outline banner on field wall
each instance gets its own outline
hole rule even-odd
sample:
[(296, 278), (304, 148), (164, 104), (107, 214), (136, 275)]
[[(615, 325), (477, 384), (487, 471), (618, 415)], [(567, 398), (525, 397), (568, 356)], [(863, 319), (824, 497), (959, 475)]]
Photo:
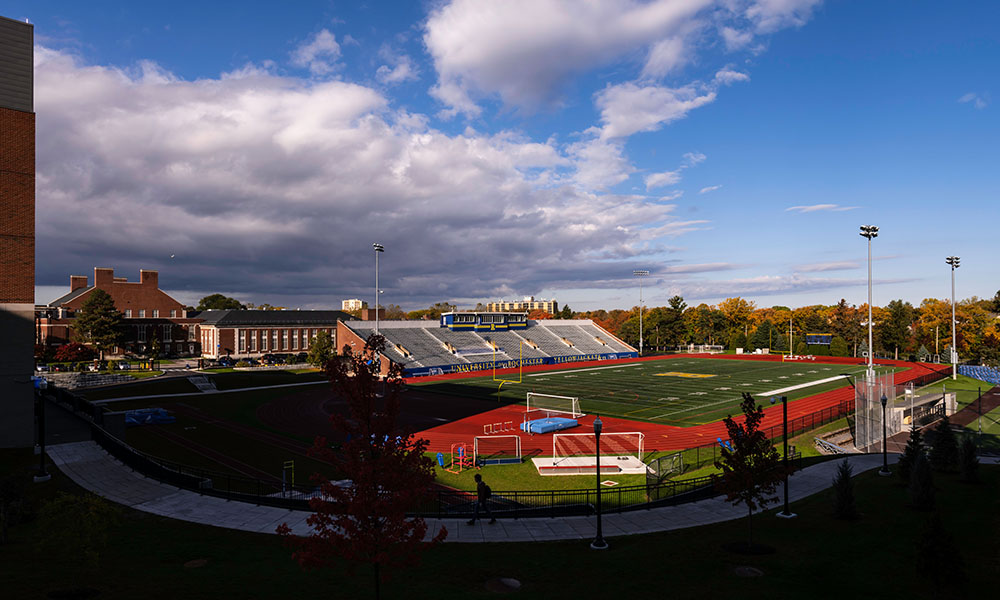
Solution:
[[(527, 358), (522, 360), (512, 359), (495, 361), (495, 369), (501, 369), (516, 368), (520, 366), (533, 366), (620, 359), (634, 358), (638, 357), (638, 352), (622, 352), (618, 353), (604, 353), (567, 356)], [(494, 360), (481, 362), (431, 366), (405, 369), (404, 376), (409, 377), (442, 374), (463, 373), (490, 370), (494, 369)]]

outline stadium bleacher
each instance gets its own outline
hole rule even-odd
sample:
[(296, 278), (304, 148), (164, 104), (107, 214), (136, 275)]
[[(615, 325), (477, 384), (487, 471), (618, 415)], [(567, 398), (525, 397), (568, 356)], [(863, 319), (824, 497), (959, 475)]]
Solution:
[(973, 365), (959, 365), (957, 369), (959, 374), (970, 377), (995, 385), (1000, 385), (1000, 370), (995, 369), (990, 367)]

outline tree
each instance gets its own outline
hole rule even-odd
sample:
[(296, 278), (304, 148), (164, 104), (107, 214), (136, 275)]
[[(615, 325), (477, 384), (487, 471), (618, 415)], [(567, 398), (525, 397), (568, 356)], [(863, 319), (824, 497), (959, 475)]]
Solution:
[(934, 431), (933, 444), (929, 454), (929, 459), (931, 464), (935, 469), (943, 471), (951, 471), (956, 465), (958, 461), (958, 446), (956, 436), (952, 430), (948, 416), (946, 414), (939, 422)]
[(844, 459), (837, 469), (837, 473), (833, 481), (833, 486), (835, 494), (834, 516), (838, 519), (852, 520), (858, 518), (858, 513), (854, 497), (853, 469), (849, 464), (848, 459)]
[(832, 356), (845, 357), (849, 355), (849, 348), (847, 342), (843, 337), (836, 336), (831, 340), (830, 349), (830, 353)]
[(328, 363), (334, 353), (333, 343), (330, 334), (325, 331), (319, 331), (316, 335), (312, 342), (307, 355), (307, 362), (316, 367), (322, 367)]
[(543, 320), (552, 319), (553, 315), (541, 309), (534, 309), (528, 313), (527, 318), (533, 320)]
[(939, 514), (935, 512), (925, 521), (918, 543), (915, 565), (918, 577), (929, 580), (935, 590), (934, 597), (966, 597), (965, 590), (966, 577), (963, 560), (960, 552), (952, 537), (944, 528)]
[(154, 361), (158, 360), (162, 351), (162, 345), (158, 337), (155, 333), (150, 344), (150, 348), (148, 354), (149, 358)]
[(90, 360), (94, 354), (92, 350), (86, 346), (77, 342), (74, 342), (57, 347), (54, 357), (57, 362), (74, 362)]
[(219, 293), (215, 293), (205, 297), (200, 300), (196, 308), (198, 310), (222, 310), (229, 309), (242, 310), (247, 308), (246, 306), (234, 298), (227, 297)]
[(573, 316), (573, 312), (568, 305), (564, 305), (562, 309), (559, 314), (559, 319), (572, 319), (574, 315)]
[(896, 472), (904, 483), (908, 483), (914, 466), (918, 456), (924, 452), (921, 431), (912, 425), (908, 440), (903, 452), (897, 464), (897, 468)]
[(880, 325), (881, 339), (885, 350), (890, 353), (905, 349), (911, 345), (910, 327), (914, 317), (914, 308), (910, 303), (899, 300), (893, 300), (887, 305), (888, 318)]
[(775, 492), (777, 486), (784, 476), (778, 451), (759, 427), (764, 417), (763, 406), (757, 405), (751, 394), (744, 392), (740, 406), (744, 416), (744, 424), (738, 424), (730, 414), (724, 421), (732, 449), (724, 445), (721, 449), (721, 457), (714, 465), (723, 472), (717, 486), (734, 505), (745, 504), (748, 509), (749, 550), (753, 548), (752, 513), (759, 508), (763, 509), (767, 503), (777, 499)]
[(123, 316), (115, 307), (113, 298), (104, 290), (97, 288), (92, 291), (82, 305), (73, 325), (74, 332), (79, 342), (91, 344), (96, 348), (102, 361), (106, 351), (120, 344), (123, 337), (121, 328), (123, 320)]
[(969, 483), (976, 483), (979, 481), (978, 474), (979, 461), (977, 456), (978, 450), (977, 445), (971, 436), (966, 436), (961, 443), (959, 447), (959, 462), (962, 481)]
[(772, 344), (773, 340), (776, 335), (780, 338), (780, 334), (775, 330), (773, 325), (770, 320), (764, 320), (756, 329), (750, 341), (754, 348), (770, 348)]
[(743, 331), (754, 309), (754, 303), (745, 300), (739, 297), (728, 298), (719, 303), (718, 310), (725, 316), (729, 327)]
[(931, 468), (929, 460), (924, 452), (920, 452), (914, 460), (911, 472), (909, 487), (912, 505), (919, 510), (930, 510), (934, 508), (935, 502), (935, 493)]
[[(385, 338), (372, 334), (361, 352), (356, 353), (346, 344), (343, 349), (344, 360), (330, 360), (324, 369), (337, 395), (347, 401), (348, 415), (336, 413), (330, 416), (331, 427), (348, 439), (338, 453), (329, 448), (325, 437), (317, 437), (310, 454), (330, 463), (352, 482), (348, 487), (336, 486), (320, 474), (312, 477), (320, 487), (322, 495), (309, 500), (314, 513), (306, 520), (314, 531), (309, 537), (294, 536), (286, 523), (276, 529), (296, 550), (292, 556), (305, 568), (338, 567), (341, 560), (372, 564), (375, 577), (375, 596), (379, 598), (382, 568), (413, 564), (419, 557), (418, 551), (428, 545), (423, 540), (427, 527), (423, 519), (407, 517), (407, 512), (420, 504), (428, 494), (434, 478), (433, 462), (424, 455), (428, 442), (398, 428), (396, 421), (399, 414), (402, 366), (391, 362), (384, 384), (385, 393), (380, 399), (375, 392), (381, 387), (379, 357), (385, 351)], [(430, 544), (443, 541), (448, 532), (442, 527)]]
[(389, 304), (384, 307), (384, 320), (401, 320), (405, 319), (406, 313), (401, 309), (399, 305), (393, 304)]
[(729, 350), (734, 351), (738, 348), (742, 348), (746, 349), (747, 345), (747, 341), (746, 337), (741, 331), (737, 330), (733, 330), (729, 340)]

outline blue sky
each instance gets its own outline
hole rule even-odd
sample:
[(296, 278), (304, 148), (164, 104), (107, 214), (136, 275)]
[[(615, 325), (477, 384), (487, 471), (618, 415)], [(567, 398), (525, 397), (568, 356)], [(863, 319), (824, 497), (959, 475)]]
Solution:
[(413, 310), (444, 299), (466, 306), (499, 298), (553, 297), (575, 309), (626, 308), (639, 300), (632, 269), (653, 271), (643, 293), (648, 306), (680, 293), (691, 305), (740, 295), (762, 306), (866, 301), (867, 248), (857, 226), (871, 222), (882, 229), (874, 244), (875, 304), (950, 295), (947, 255), (959, 255), (958, 297), (992, 297), (1000, 287), (997, 273), (997, 112), (1000, 4), (993, 2), (821, 2), (817, 0), (675, 0), (667, 2), (536, 0), (424, 2), (298, 2), (291, 8), (263, 2), (81, 3), (13, 0), (5, 2), (2, 15), (35, 24), (38, 143), (37, 301), (49, 301), (67, 287), (69, 277), (104, 265), (133, 280), (140, 268), (160, 270), (161, 285), (186, 303), (216, 291), (257, 303), (316, 308), (374, 295), (372, 241), (387, 246), (381, 261), (383, 299)]

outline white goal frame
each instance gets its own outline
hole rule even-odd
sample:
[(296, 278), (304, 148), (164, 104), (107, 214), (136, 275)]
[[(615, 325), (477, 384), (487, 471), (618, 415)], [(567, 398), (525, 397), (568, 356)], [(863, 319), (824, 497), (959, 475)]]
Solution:
[[(553, 440), (552, 465), (556, 465), (561, 461), (571, 457), (597, 456), (596, 447), (596, 436), (592, 433), (554, 433)], [(614, 433), (601, 433), (601, 456), (634, 456), (641, 462), (644, 449), (644, 442), (645, 434), (641, 432), (614, 432)], [(560, 445), (560, 440), (582, 440), (587, 438), (587, 448), (582, 452), (569, 453), (562, 451), (567, 444)], [(623, 445), (614, 441), (627, 435), (632, 441), (627, 450), (623, 452)], [(578, 447), (579, 443), (571, 445)]]
[(569, 414), (574, 418), (582, 417), (585, 414), (581, 411), (578, 397), (562, 396), (532, 392), (528, 392), (526, 396), (526, 412), (543, 411), (547, 413)]
[[(484, 454), (480, 452), (480, 440), (499, 440), (503, 439), (513, 441), (513, 454), (504, 454), (500, 460), (505, 459), (511, 459), (511, 463), (515, 458), (519, 463), (522, 457), (521, 442), (520, 436), (516, 435), (493, 435), (491, 436), (476, 436), (474, 439), (474, 455), (477, 461), (481, 461), (480, 456)], [(488, 457), (484, 460), (495, 460)], [(503, 464), (501, 461), (497, 464)]]

